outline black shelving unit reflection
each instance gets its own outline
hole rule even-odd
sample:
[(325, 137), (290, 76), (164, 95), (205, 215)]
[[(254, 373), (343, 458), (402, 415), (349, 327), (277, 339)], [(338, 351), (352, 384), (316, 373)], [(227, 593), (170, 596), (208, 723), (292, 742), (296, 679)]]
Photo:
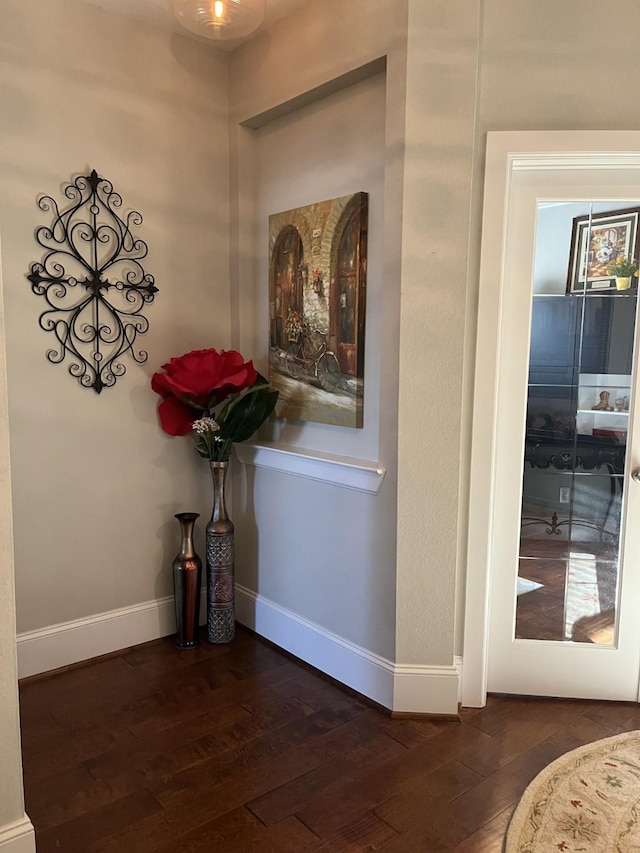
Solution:
[[(546, 536), (555, 537), (575, 526), (589, 527), (598, 531), (601, 540), (618, 537), (626, 450), (626, 428), (628, 413), (599, 411), (591, 417), (585, 413), (599, 403), (601, 390), (610, 388), (612, 410), (620, 394), (623, 377), (631, 378), (636, 309), (636, 294), (590, 293), (583, 295), (534, 295), (533, 305), (524, 465), (522, 528), (543, 525)], [(593, 483), (593, 502), (600, 505), (600, 517), (584, 517), (576, 513), (576, 477), (599, 477)], [(603, 475), (608, 475), (606, 494), (599, 494), (595, 486), (604, 483)], [(531, 512), (534, 506), (549, 512)], [(589, 405), (592, 390), (593, 402)]]

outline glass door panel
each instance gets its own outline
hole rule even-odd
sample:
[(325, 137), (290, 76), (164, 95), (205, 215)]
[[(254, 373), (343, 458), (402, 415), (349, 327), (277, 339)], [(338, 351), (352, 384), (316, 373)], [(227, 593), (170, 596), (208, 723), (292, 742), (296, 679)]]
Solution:
[(640, 133), (489, 132), (487, 142), (471, 475), (465, 662), (464, 700), (469, 701), (484, 692), (637, 701), (640, 669), (640, 623), (637, 615), (640, 587), (640, 409), (638, 361), (633, 352), (636, 326), (638, 278), (620, 290), (609, 265), (620, 252), (640, 257)]
[[(586, 203), (579, 219), (587, 267), (569, 279), (539, 275), (538, 261), (544, 254), (544, 246), (537, 245), (533, 282), (531, 335), (530, 339), (517, 595), (514, 634), (516, 640), (545, 640), (613, 646), (616, 641), (617, 614), (626, 456), (637, 305), (637, 277), (628, 289), (619, 291), (607, 268), (621, 254), (631, 254), (628, 245), (619, 242), (615, 217), (604, 232), (593, 224), (620, 204), (599, 202), (597, 208)], [(545, 205), (538, 206), (538, 226), (545, 213)], [(549, 233), (543, 224), (538, 233)]]

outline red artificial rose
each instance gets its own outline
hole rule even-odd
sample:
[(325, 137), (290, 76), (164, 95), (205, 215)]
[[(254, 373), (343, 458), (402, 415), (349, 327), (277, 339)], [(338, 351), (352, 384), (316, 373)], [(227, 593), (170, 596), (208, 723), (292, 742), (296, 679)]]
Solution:
[(193, 421), (199, 417), (199, 413), (192, 408), (183, 404), (174, 397), (166, 397), (158, 407), (158, 412), (163, 430), (170, 435), (175, 436), (187, 435), (192, 429)]
[(192, 351), (161, 366), (165, 373), (158, 372), (153, 375), (151, 385), (153, 390), (164, 398), (159, 407), (159, 415), (163, 429), (171, 435), (184, 435), (191, 431), (193, 420), (199, 417), (203, 411), (225, 399), (229, 394), (237, 393), (253, 385), (258, 376), (252, 362), (245, 362), (240, 352), (211, 349)]
[(251, 386), (255, 381), (257, 375), (251, 361), (245, 363), (241, 353), (234, 351), (218, 351), (214, 349), (192, 351), (163, 365), (164, 374), (156, 373), (152, 380), (152, 387), (164, 397), (171, 395), (187, 400), (202, 408), (207, 408), (214, 393), (218, 402), (230, 394)]

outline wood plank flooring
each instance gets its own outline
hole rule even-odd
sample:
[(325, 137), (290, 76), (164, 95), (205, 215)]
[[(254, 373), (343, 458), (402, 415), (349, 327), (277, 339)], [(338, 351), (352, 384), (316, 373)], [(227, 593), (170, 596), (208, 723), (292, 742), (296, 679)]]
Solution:
[(524, 788), (539, 770), (565, 751), (617, 732), (640, 728), (640, 709), (635, 704), (491, 697), (486, 709), (462, 710), (462, 722), (394, 719), (240, 629), (232, 646), (204, 646), (194, 651), (176, 651), (170, 637), (20, 685), (26, 807), (36, 829), (38, 853), (335, 853), (346, 851), (498, 853), (512, 810)]

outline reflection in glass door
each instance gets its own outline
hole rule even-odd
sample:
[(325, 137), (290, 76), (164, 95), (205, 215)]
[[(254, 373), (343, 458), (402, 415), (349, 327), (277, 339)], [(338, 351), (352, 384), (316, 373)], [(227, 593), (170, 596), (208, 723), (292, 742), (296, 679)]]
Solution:
[[(618, 289), (610, 267), (619, 256), (634, 257), (637, 244), (629, 243), (629, 233), (615, 220), (615, 204), (586, 205), (586, 213), (573, 219), (574, 266), (560, 292), (557, 279), (545, 277), (539, 266), (545, 247), (537, 246), (530, 347), (515, 632), (515, 638), (615, 645), (616, 637), (624, 483), (637, 305), (637, 277), (624, 289)], [(545, 216), (545, 208), (540, 206), (537, 219)]]

